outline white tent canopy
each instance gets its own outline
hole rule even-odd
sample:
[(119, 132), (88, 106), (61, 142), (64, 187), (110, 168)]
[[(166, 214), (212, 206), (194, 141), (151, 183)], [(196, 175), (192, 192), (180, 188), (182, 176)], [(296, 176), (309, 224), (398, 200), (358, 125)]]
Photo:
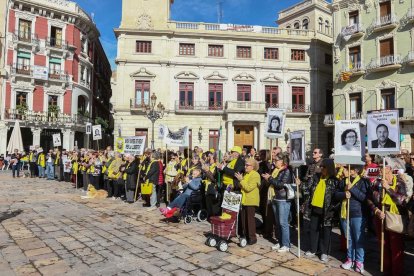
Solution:
[(24, 150), (23, 145), (22, 137), (21, 132), (19, 121), (16, 121), (15, 124), (14, 128), (11, 135), (7, 148), (8, 153), (13, 153), (14, 151), (14, 149), (18, 149), (21, 153)]

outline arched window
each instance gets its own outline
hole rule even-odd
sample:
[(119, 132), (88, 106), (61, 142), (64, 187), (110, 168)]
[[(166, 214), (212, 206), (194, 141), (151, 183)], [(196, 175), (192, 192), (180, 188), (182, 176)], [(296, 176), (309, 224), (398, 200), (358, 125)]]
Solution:
[(326, 20), (325, 23), (325, 32), (326, 34), (330, 34), (330, 24), (328, 20)]
[(295, 22), (294, 25), (294, 29), (300, 29), (300, 25), (299, 22)]
[(319, 21), (319, 32), (323, 32), (323, 20), (320, 16)]
[(302, 22), (302, 28), (306, 30), (307, 30), (309, 26), (309, 22), (308, 19), (304, 19)]

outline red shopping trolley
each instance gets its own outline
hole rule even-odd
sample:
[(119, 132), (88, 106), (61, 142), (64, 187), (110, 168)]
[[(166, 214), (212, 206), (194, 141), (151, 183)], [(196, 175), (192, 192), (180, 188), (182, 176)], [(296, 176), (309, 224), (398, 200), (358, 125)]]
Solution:
[(222, 205), (223, 211), (221, 216), (210, 217), (211, 223), (211, 232), (208, 236), (206, 241), (206, 245), (213, 247), (217, 247), (220, 251), (225, 252), (228, 248), (228, 244), (233, 237), (239, 238), (239, 245), (244, 248), (247, 244), (247, 239), (238, 236), (238, 214), (240, 209), (241, 201), (241, 195), (238, 194), (225, 192)]

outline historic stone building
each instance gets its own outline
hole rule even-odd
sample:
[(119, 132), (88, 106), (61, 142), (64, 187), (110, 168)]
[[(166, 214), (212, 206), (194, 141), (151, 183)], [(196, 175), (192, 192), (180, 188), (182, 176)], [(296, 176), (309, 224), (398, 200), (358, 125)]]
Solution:
[[(63, 0), (12, 0), (7, 10), (6, 33), (5, 43), (6, 51), (6, 69), (7, 79), (2, 88), (2, 128), (0, 125), (0, 153), (5, 153), (7, 143), (16, 120), (20, 120), (23, 142), (26, 149), (31, 145), (39, 145), (46, 149), (52, 147), (51, 135), (55, 133), (61, 133), (64, 148), (71, 149), (76, 145), (80, 147), (89, 145), (89, 138), (85, 133), (85, 123), (97, 119), (101, 122), (107, 121), (109, 126), (111, 116), (109, 108), (109, 101), (112, 93), (110, 85), (111, 71), (110, 65), (99, 40), (99, 32), (91, 17), (74, 2)], [(112, 144), (112, 131), (108, 128), (101, 144)]]
[(334, 0), (332, 7), (334, 23), (334, 86), (333, 99), (334, 113), (325, 117), (325, 125), (333, 126), (335, 119), (364, 119), (368, 111), (386, 109), (400, 109), (402, 148), (414, 150), (414, 114), (413, 110), (414, 96), (414, 37), (413, 33), (414, 21), (414, 11), (412, 1), (382, 0), (376, 1), (370, 0), (366, 1), (350, 0)]
[(5, 48), (6, 34), (7, 31), (6, 26), (6, 17), (7, 13), (6, 12), (8, 7), (7, 6), (8, 1), (6, 0), (0, 0), (0, 129), (4, 129), (6, 127), (5, 126), (2, 120), (2, 113), (3, 107), (2, 103), (3, 103), (1, 91), (5, 81), (6, 73), (5, 65), (6, 47)]
[[(271, 27), (191, 22), (178, 22), (170, 20), (170, 0), (122, 0), (122, 22), (115, 32), (118, 42), (116, 85), (112, 102), (114, 106), (115, 129), (121, 130), (123, 136), (146, 134), (151, 141), (151, 122), (144, 117), (142, 107), (148, 103), (150, 96), (154, 93), (166, 108), (166, 113), (163, 119), (156, 122), (156, 127), (161, 123), (175, 130), (187, 125), (191, 128), (190, 146), (200, 145), (203, 149), (217, 148), (218, 130), (223, 126), (222, 151), (236, 145), (246, 147), (264, 148), (270, 144), (264, 136), (266, 116), (266, 108), (278, 107), (287, 109), (286, 136), (276, 142), (285, 148), (289, 131), (303, 129), (307, 131), (306, 138), (308, 145), (327, 147), (327, 137), (323, 124), (325, 109), (326, 93), (331, 94), (332, 84), (332, 31), (329, 4), (321, 0), (307, 0), (280, 12), (277, 22), (283, 27)], [(155, 147), (164, 147), (161, 141), (156, 139)], [(323, 21), (323, 28), (319, 28), (320, 17)]]

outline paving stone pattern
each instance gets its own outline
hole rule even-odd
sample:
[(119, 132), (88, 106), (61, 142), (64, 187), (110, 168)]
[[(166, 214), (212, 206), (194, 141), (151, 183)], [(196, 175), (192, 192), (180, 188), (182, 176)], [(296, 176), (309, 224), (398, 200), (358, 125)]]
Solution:
[[(23, 210), (19, 215), (0, 221), (0, 276), (15, 275), (227, 275), (350, 275), (355, 273), (339, 269), (340, 260), (345, 255), (340, 252), (327, 263), (322, 263), (317, 259), (298, 258), (292, 253), (277, 253), (271, 250), (271, 242), (260, 238), (257, 245), (241, 248), (235, 243), (230, 243), (228, 252), (221, 252), (204, 244), (210, 225), (206, 223), (194, 222), (188, 225), (182, 223), (166, 223), (157, 209), (148, 213), (141, 203), (129, 204), (109, 199), (101, 200), (86, 200), (79, 198), (83, 191), (73, 189), (70, 184), (29, 178), (12, 179), (9, 174), (0, 173), (0, 214), (19, 210)], [(368, 270), (366, 275), (378, 275), (378, 253), (373, 251), (367, 253)], [(337, 245), (333, 245), (333, 251), (338, 251)], [(306, 242), (306, 236), (301, 238)], [(291, 251), (296, 252), (296, 246)]]

